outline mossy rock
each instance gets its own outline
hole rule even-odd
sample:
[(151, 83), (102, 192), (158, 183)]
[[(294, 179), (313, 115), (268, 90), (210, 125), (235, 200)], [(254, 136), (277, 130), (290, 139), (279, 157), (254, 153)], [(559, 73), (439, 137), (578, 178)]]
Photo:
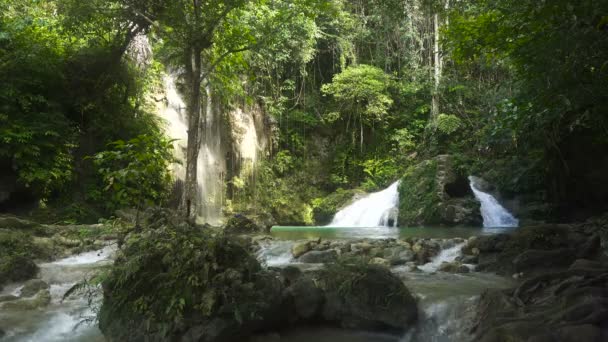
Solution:
[(329, 224), (337, 212), (353, 201), (356, 196), (364, 194), (363, 190), (353, 189), (346, 190), (342, 189), (338, 189), (338, 190), (324, 198), (315, 200), (313, 203), (313, 217), (316, 225), (322, 225)]
[(458, 225), (473, 226), (480, 226), (482, 222), (479, 208), (480, 204), (475, 200), (465, 175), (458, 174), (453, 166), (452, 158), (447, 155), (440, 155), (433, 159), (426, 160), (407, 168), (399, 184), (399, 223), (406, 226), (421, 225), (443, 225), (454, 226)]
[(25, 281), (34, 277), (38, 271), (38, 267), (33, 261), (39, 253), (36, 247), (32, 242), (32, 235), (18, 231), (2, 231), (0, 234), (0, 287), (9, 282)]
[(256, 233), (262, 231), (263, 229), (257, 225), (254, 221), (250, 219), (246, 216), (241, 214), (236, 214), (229, 218), (224, 228), (224, 232), (232, 234), (241, 234)]
[(440, 223), (439, 204), (441, 201), (436, 181), (437, 163), (435, 160), (425, 160), (425, 161), (407, 168), (402, 178), (398, 188), (399, 192), (399, 223), (408, 225)]

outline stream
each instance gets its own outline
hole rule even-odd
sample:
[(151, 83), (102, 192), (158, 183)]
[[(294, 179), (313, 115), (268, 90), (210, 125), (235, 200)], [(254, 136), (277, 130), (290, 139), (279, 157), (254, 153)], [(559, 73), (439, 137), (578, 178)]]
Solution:
[[(75, 284), (90, 275), (95, 269), (111, 263), (111, 258), (116, 248), (112, 245), (101, 250), (84, 253), (48, 263), (39, 264), (40, 270), (39, 278), (50, 285), (51, 303), (47, 306), (36, 310), (6, 309), (0, 303), (0, 325), (5, 331), (6, 335), (1, 341), (29, 341), (33, 342), (46, 341), (84, 341), (91, 342), (104, 341), (103, 335), (94, 324), (88, 324), (82, 320), (93, 318), (95, 314), (89, 305), (89, 298), (81, 294), (74, 294), (62, 301), (63, 295)], [(12, 295), (19, 296), (23, 284), (14, 284), (5, 287), (0, 295)], [(99, 300), (99, 297), (93, 297), (92, 300)]]
[[(511, 280), (489, 274), (474, 272), (463, 274), (436, 272), (441, 262), (454, 260), (459, 254), (461, 243), (442, 250), (431, 262), (419, 267), (420, 271), (411, 271), (405, 266), (392, 267), (392, 271), (400, 277), (406, 285), (419, 299), (421, 315), (420, 323), (403, 337), (372, 333), (320, 328), (300, 329), (282, 334), (281, 341), (297, 342), (314, 340), (318, 342), (342, 341), (367, 342), (379, 341), (420, 342), (460, 341), (467, 340), (466, 323), (476, 298), (486, 288), (506, 288), (513, 284)], [(110, 263), (115, 247), (109, 246), (102, 250), (80, 254), (53, 262), (40, 264), (40, 278), (50, 284), (51, 304), (43, 308), (35, 310), (4, 309), (0, 303), (0, 325), (7, 333), (2, 341), (85, 341), (89, 342), (104, 341), (102, 334), (95, 325), (82, 320), (95, 316), (88, 304), (88, 298), (80, 294), (73, 295), (62, 302), (61, 298), (67, 290), (94, 270)], [(260, 261), (269, 267), (282, 267), (296, 263), (291, 256), (291, 245), (302, 239), (321, 236), (325, 239), (384, 238), (393, 238), (413, 234), (419, 237), (440, 238), (463, 237), (489, 232), (479, 229), (416, 228), (405, 234), (402, 229), (368, 228), (350, 228), (346, 233), (340, 228), (314, 229), (293, 229), (273, 232), (274, 239), (267, 242), (257, 255)], [(18, 295), (23, 284), (14, 284), (6, 287), (0, 295)], [(308, 264), (303, 266), (314, 268), (322, 265)]]

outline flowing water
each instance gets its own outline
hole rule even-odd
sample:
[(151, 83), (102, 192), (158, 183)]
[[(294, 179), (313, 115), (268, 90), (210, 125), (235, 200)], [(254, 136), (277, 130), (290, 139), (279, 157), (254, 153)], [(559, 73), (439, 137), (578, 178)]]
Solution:
[[(32, 310), (25, 310), (13, 308), (7, 309), (0, 303), (0, 327), (5, 330), (6, 335), (2, 341), (20, 342), (61, 341), (84, 341), (91, 342), (104, 341), (102, 334), (94, 324), (86, 323), (87, 319), (93, 318), (95, 314), (89, 306), (89, 300), (99, 300), (100, 298), (94, 296), (90, 298), (81, 294), (74, 294), (62, 301), (63, 294), (78, 282), (91, 275), (93, 271), (109, 263), (112, 255), (115, 250), (115, 246), (109, 246), (99, 251), (89, 252), (73, 256), (50, 263), (39, 264), (40, 270), (39, 278), (50, 285), (51, 303), (44, 308)], [(6, 295), (10, 294), (18, 296), (22, 286), (14, 284), (5, 288), (2, 294)]]
[(384, 190), (374, 193), (369, 194), (362, 198), (357, 200), (341, 210), (337, 212), (329, 227), (397, 227), (397, 209), (399, 202), (398, 186), (399, 182), (397, 181)]
[[(418, 324), (410, 329), (404, 336), (399, 336), (362, 332), (345, 331), (333, 329), (305, 328), (281, 334), (281, 341), (297, 342), (302, 341), (342, 341), (379, 342), (389, 341), (402, 342), (457, 342), (470, 340), (467, 327), (471, 320), (476, 299), (486, 288), (506, 288), (514, 285), (511, 279), (490, 274), (474, 272), (463, 274), (436, 272), (442, 263), (454, 261), (460, 254), (463, 243), (459, 243), (443, 250), (427, 264), (419, 266), (418, 270), (412, 271), (408, 267), (396, 266), (390, 269), (399, 277), (418, 299), (419, 303), (420, 317)], [(276, 239), (262, 243), (262, 248), (258, 253), (258, 257), (266, 266), (282, 267), (292, 264), (305, 269), (315, 269), (323, 266), (319, 264), (299, 264), (291, 257), (291, 248), (298, 240), (286, 240), (280, 229), (273, 233)], [(359, 229), (354, 235), (360, 238), (387, 238), (373, 233), (373, 229), (359, 228), (349, 228), (350, 234)], [(321, 234), (314, 234), (321, 229), (302, 229), (298, 238), (317, 238)], [(423, 237), (436, 236), (433, 232), (437, 228), (420, 228), (415, 230)], [(477, 234), (485, 234), (485, 230), (477, 229)], [(308, 230), (306, 237), (301, 234), (304, 230)]]
[(485, 228), (500, 227), (516, 227), (519, 225), (519, 221), (500, 204), (495, 197), (488, 193), (481, 191), (478, 187), (477, 182), (477, 178), (473, 176), (469, 176), (470, 186), (476, 198), (481, 204), (481, 208), (480, 208), (483, 219), (483, 224)]

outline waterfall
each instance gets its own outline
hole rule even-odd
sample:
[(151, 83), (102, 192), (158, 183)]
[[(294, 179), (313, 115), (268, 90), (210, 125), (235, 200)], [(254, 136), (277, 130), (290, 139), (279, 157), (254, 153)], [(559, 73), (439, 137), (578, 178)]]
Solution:
[(370, 194), (356, 201), (339, 211), (328, 226), (333, 227), (397, 227), (397, 208), (399, 201), (398, 189), (399, 181), (397, 181), (384, 190)]
[(197, 175), (197, 179), (199, 188), (198, 209), (199, 221), (202, 223), (208, 223), (212, 225), (221, 225), (222, 219), (222, 210), (224, 199), (224, 181), (226, 170), (226, 166), (225, 153), (222, 144), (221, 110), (216, 102), (212, 92), (208, 85), (205, 90), (207, 100), (203, 109), (203, 123), (201, 135), (201, 144), (198, 158)]
[(483, 224), (485, 228), (504, 227), (516, 227), (519, 225), (519, 221), (498, 202), (495, 197), (488, 193), (481, 191), (478, 187), (479, 178), (473, 176), (469, 176), (470, 186), (476, 198), (481, 204), (481, 212), (483, 219)]
[[(224, 188), (224, 178), (226, 167), (223, 149), (221, 143), (221, 123), (219, 118), (221, 114), (214, 103), (210, 89), (205, 89), (207, 101), (203, 109), (202, 118), (203, 123), (201, 134), (200, 150), (197, 162), (198, 197), (197, 201), (199, 222), (217, 225), (221, 224), (221, 209), (223, 204)], [(185, 102), (177, 89), (178, 71), (169, 71), (163, 79), (165, 101), (157, 101), (157, 113), (165, 122), (165, 133), (170, 139), (174, 139), (174, 155), (179, 162), (171, 165), (172, 172), (176, 179), (176, 192), (179, 197), (180, 188), (185, 180), (186, 157), (188, 134), (188, 121)]]

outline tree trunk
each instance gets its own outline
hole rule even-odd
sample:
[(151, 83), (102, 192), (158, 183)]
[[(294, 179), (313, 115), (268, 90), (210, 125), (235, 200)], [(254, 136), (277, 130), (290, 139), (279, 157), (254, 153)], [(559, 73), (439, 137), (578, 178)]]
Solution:
[(432, 97), (431, 110), (431, 120), (434, 121), (439, 114), (439, 106), (438, 91), (442, 69), (442, 60), (440, 52), (439, 43), (440, 36), (439, 33), (440, 26), (439, 23), (439, 14), (435, 13), (433, 18), (434, 24), (434, 47), (433, 51), (434, 59), (433, 67), (434, 71), (434, 84)]
[(200, 141), (199, 137), (200, 131), (201, 109), (201, 48), (194, 46), (189, 48), (190, 60), (187, 66), (188, 90), (187, 117), (188, 115), (188, 137), (186, 159), (186, 172), (184, 192), (184, 197), (182, 202), (182, 206), (187, 219), (193, 222), (197, 215), (198, 182), (197, 177), (197, 164), (200, 147)]

